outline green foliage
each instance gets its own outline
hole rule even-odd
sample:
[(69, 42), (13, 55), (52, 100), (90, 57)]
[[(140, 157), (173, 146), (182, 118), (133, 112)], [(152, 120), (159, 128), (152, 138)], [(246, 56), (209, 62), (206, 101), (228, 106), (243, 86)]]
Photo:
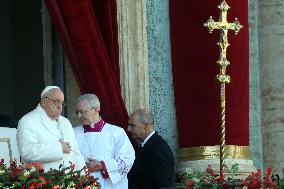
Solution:
[(58, 170), (52, 169), (44, 173), (43, 164), (39, 163), (30, 163), (25, 166), (17, 165), (17, 161), (11, 161), (8, 168), (4, 163), (3, 158), (0, 162), (0, 189), (62, 189), (60, 188), (69, 189), (99, 189), (100, 185), (95, 178), (91, 176), (86, 167), (78, 171), (74, 171), (75, 165), (70, 162), (70, 167), (65, 167), (61, 166)]

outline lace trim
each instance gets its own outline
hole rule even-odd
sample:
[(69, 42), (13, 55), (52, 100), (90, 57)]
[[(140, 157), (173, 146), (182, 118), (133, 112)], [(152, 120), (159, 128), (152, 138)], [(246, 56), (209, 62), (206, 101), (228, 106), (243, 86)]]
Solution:
[(127, 175), (131, 167), (123, 160), (120, 158), (116, 159), (116, 160), (118, 163), (118, 167), (120, 175), (124, 176), (128, 176)]

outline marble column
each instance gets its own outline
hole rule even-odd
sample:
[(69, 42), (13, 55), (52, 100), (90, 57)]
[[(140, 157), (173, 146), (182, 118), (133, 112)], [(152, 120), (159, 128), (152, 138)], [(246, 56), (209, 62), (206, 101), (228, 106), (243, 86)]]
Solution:
[(129, 114), (139, 108), (145, 108), (149, 109), (149, 87), (148, 64), (148, 47), (147, 43), (146, 22), (146, 0), (118, 0), (117, 2), (119, 34), (119, 48), (120, 70), (120, 76), (121, 90), (124, 101)]
[(170, 39), (170, 35), (169, 4), (169, 0), (148, 0), (147, 3), (147, 30), (149, 53), (149, 76), (150, 80), (149, 84), (150, 94), (150, 108), (155, 118), (155, 125), (156, 129), (169, 144), (173, 151), (176, 156), (177, 154), (177, 133), (175, 111), (174, 97), (173, 88), (172, 69), (171, 50)]
[(249, 57), (249, 68), (250, 66), (249, 79), (250, 87), (249, 91), (250, 95), (249, 99), (250, 103), (249, 105), (250, 120), (249, 124), (250, 126), (250, 147), (251, 157), (257, 169), (258, 168), (263, 169), (263, 149), (262, 145), (261, 122), (261, 108), (260, 89), (259, 82), (260, 72), (259, 74), (260, 66), (259, 54), (258, 29), (258, 23), (259, 19), (258, 15), (259, 11), (259, 7), (258, 0), (249, 0), (249, 52), (250, 50)]
[(283, 149), (284, 151), (284, 116), (284, 81), (283, 77), (284, 69), (284, 50), (283, 46), (284, 42), (284, 0), (259, 0), (259, 13), (260, 17), (259, 22), (259, 38), (260, 60), (260, 76), (261, 106), (261, 118), (263, 141), (264, 167), (271, 167), (275, 170), (281, 173), (284, 166)]

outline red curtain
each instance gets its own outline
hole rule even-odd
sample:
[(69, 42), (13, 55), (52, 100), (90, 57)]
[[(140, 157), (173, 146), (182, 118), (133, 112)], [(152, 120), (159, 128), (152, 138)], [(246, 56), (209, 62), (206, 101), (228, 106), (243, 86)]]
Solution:
[(97, 95), (101, 102), (101, 116), (108, 122), (126, 128), (128, 116), (120, 91), (119, 76), (118, 45), (118, 34), (116, 4), (116, 0), (45, 0), (52, 21), (60, 36), (64, 48), (69, 60), (72, 69), (80, 89), (81, 93), (93, 93)]
[[(215, 21), (219, 21), (219, 9), (216, 7), (220, 4), (220, 0), (201, 1), (191, 0), (170, 0), (171, 37), (173, 70), (177, 120), (180, 148), (219, 145), (220, 141), (220, 84), (215, 82), (215, 78), (219, 71), (219, 65), (215, 64), (219, 57), (219, 49), (216, 44), (219, 40), (220, 30), (215, 30), (211, 35), (203, 25), (211, 15)], [(248, 146), (249, 142), (249, 69), (248, 46), (248, 0), (237, 1), (226, 0), (230, 7), (228, 14), (228, 21), (233, 22), (236, 16), (244, 27), (236, 36), (232, 30), (228, 35), (230, 45), (228, 49), (227, 57), (231, 64), (227, 68), (227, 74), (231, 76), (231, 81), (226, 88), (227, 101), (226, 106), (226, 144), (233, 145)]]

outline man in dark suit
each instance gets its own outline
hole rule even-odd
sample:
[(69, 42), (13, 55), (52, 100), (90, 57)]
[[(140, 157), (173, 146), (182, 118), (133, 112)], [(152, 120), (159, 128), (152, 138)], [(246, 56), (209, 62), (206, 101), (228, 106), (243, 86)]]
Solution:
[(173, 187), (174, 161), (173, 154), (169, 146), (161, 136), (154, 130), (153, 123), (153, 118), (151, 114), (148, 110), (140, 109), (131, 114), (128, 123), (128, 130), (132, 136), (141, 148), (137, 154), (136, 158), (132, 167), (128, 175), (129, 185), (129, 189), (158, 189), (166, 187)]

